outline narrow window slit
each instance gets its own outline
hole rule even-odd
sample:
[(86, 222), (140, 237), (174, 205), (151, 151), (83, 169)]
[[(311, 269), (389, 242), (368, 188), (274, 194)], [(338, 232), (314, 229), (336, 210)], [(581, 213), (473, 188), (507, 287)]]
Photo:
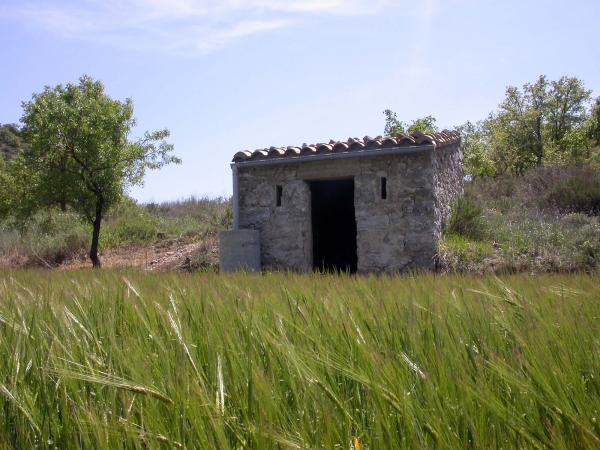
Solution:
[(280, 185), (276, 185), (276, 206), (279, 207), (281, 206), (282, 202), (282, 186)]
[(387, 178), (385, 177), (381, 177), (381, 199), (387, 199)]

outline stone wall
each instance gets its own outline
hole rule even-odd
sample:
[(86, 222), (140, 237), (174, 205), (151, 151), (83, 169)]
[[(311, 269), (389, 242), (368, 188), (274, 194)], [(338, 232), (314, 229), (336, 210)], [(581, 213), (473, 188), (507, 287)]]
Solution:
[[(435, 253), (435, 244), (433, 240), (434, 204), (432, 179), (431, 150), (416, 154), (370, 158), (366, 158), (360, 161), (361, 171), (355, 178), (355, 212), (357, 224), (358, 268), (359, 273), (372, 272), (394, 272), (417, 268), (428, 268), (432, 266)], [(387, 199), (381, 199), (381, 177), (387, 178)]]
[[(239, 216), (240, 228), (260, 230), (262, 264), (266, 269), (307, 271), (312, 270), (312, 238), (310, 212), (310, 187), (303, 179), (297, 179), (297, 166), (293, 165), (280, 166), (269, 166), (240, 168), (238, 174), (239, 204)], [(283, 186), (281, 206), (276, 206), (276, 185)]]
[(463, 153), (459, 144), (455, 144), (443, 148), (434, 152), (433, 162), (434, 174), (435, 204), (435, 236), (437, 240), (441, 235), (443, 227), (451, 211), (451, 207), (457, 197), (463, 194), (464, 184), (464, 168)]
[[(358, 272), (394, 272), (409, 269), (433, 267), (437, 245), (436, 232), (436, 213), (434, 161), (434, 152), (426, 150), (411, 154), (313, 162), (294, 163), (283, 165), (248, 167), (239, 166), (239, 193), (240, 227), (261, 230), (261, 255), (263, 266), (270, 269), (312, 270), (312, 243), (310, 193), (309, 180), (353, 177), (355, 184), (354, 202), (357, 227)], [(276, 185), (281, 185), (283, 189), (282, 204), (276, 207)], [(387, 178), (387, 199), (381, 199), (381, 177)]]

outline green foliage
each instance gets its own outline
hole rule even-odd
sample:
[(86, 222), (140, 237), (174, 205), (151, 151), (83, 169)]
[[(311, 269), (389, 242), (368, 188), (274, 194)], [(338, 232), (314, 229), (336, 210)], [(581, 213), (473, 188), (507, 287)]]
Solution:
[(587, 106), (591, 98), (591, 91), (586, 89), (582, 81), (574, 77), (569, 77), (563, 76), (558, 80), (550, 82), (546, 102), (543, 106), (544, 110), (544, 117), (546, 125), (545, 133), (549, 135), (548, 140), (557, 143), (563, 151), (568, 152), (573, 149), (563, 145), (563, 140), (566, 134), (570, 131), (580, 128), (587, 118)]
[(154, 241), (158, 238), (160, 223), (158, 219), (147, 212), (146, 208), (137, 204), (130, 199), (126, 199), (113, 210), (107, 218), (105, 225), (105, 234), (103, 247), (115, 247), (125, 244), (137, 244), (150, 243)]
[(396, 113), (389, 109), (384, 110), (385, 122), (385, 127), (384, 132), (386, 136), (395, 136), (407, 133), (418, 132), (426, 134), (430, 134), (438, 132), (438, 129), (436, 124), (436, 120), (432, 115), (417, 119), (408, 124), (398, 120)]
[(478, 272), (480, 267), (485, 266), (486, 262), (493, 254), (493, 248), (490, 243), (476, 240), (472, 240), (463, 236), (456, 234), (445, 233), (438, 245), (438, 257), (443, 263), (447, 267), (451, 265), (453, 270), (457, 272)]
[(600, 145), (600, 97), (595, 100), (595, 101), (590, 114), (586, 122), (585, 130), (588, 137), (593, 140), (596, 146)]
[(461, 236), (475, 240), (479, 240), (483, 239), (486, 233), (485, 224), (483, 218), (483, 211), (482, 207), (478, 205), (476, 201), (466, 196), (463, 196), (458, 198), (452, 206), (451, 213), (446, 225), (446, 232), (450, 234)]
[(436, 120), (433, 116), (429, 115), (422, 118), (419, 118), (415, 120), (408, 126), (407, 130), (409, 133), (416, 132), (420, 132), (426, 134), (431, 134), (435, 133), (439, 131), (436, 124)]
[(211, 199), (190, 197), (186, 199), (158, 204), (151, 204), (145, 205), (147, 212), (159, 221), (160, 233), (173, 237), (180, 237), (201, 236), (229, 229), (232, 222), (232, 211), (230, 199), (220, 198)]
[(81, 216), (93, 224), (92, 246), (90, 256), (95, 266), (99, 265), (97, 253), (101, 221), (106, 212), (120, 201), (129, 186), (142, 184), (146, 169), (157, 169), (167, 164), (180, 162), (172, 155), (172, 146), (164, 141), (170, 134), (165, 130), (145, 134), (143, 138), (133, 142), (128, 139), (135, 122), (130, 98), (123, 102), (109, 98), (105, 93), (102, 83), (84, 75), (76, 84), (59, 85), (53, 88), (47, 87), (42, 93), (34, 94), (32, 100), (23, 104), (23, 133), (30, 150), (23, 155), (24, 166), (27, 170), (27, 185), (36, 200), (36, 207), (59, 204), (64, 210), (68, 205)]
[(11, 185), (13, 180), (11, 178), (7, 170), (7, 165), (4, 160), (0, 157), (0, 186), (2, 186), (2, 189), (0, 189), (0, 220), (8, 216), (11, 209), (10, 204), (13, 198)]
[[(175, 202), (167, 202), (159, 204), (138, 204), (131, 199), (125, 198), (108, 213), (104, 221), (102, 250), (128, 245), (168, 245), (169, 242), (182, 239), (186, 242), (207, 242), (211, 244), (205, 250), (205, 254), (191, 261), (190, 270), (207, 267), (215, 260), (211, 253), (217, 232), (231, 228), (231, 202), (227, 199), (191, 198)], [(79, 258), (86, 252), (82, 251), (89, 243), (90, 224), (71, 211), (63, 212), (56, 208), (47, 208), (38, 211), (23, 221), (10, 216), (0, 221), (0, 266), (48, 266)]]
[(396, 113), (389, 109), (384, 110), (385, 121), (384, 134), (387, 136), (395, 136), (407, 133), (406, 132), (407, 126), (404, 122), (399, 121)]
[[(592, 187), (599, 173), (585, 166), (543, 166), (531, 170), (520, 176), (504, 174), (493, 177), (478, 178), (465, 185), (465, 195), (473, 199), (483, 207), (483, 220), (485, 227), (485, 245), (493, 251), (484, 257), (474, 248), (477, 242), (469, 238), (467, 248), (447, 229), (440, 245), (440, 263), (443, 270), (453, 271), (496, 272), (544, 272), (590, 270), (597, 270), (600, 264), (600, 217), (585, 214), (568, 212), (583, 208), (589, 213), (597, 195), (590, 187), (580, 192), (572, 183), (582, 183)], [(548, 201), (548, 196), (553, 197), (560, 192), (560, 199), (564, 201), (564, 207), (557, 208), (556, 200)], [(569, 195), (573, 195), (576, 200), (564, 194), (565, 186)]]
[(352, 438), (357, 436), (363, 449), (480, 448), (598, 448), (600, 433), (598, 419), (600, 358), (595, 357), (600, 329), (600, 284), (597, 275), (514, 277), (421, 276), (399, 277), (300, 276), (291, 274), (182, 276), (105, 271), (101, 272), (35, 272), (0, 273), (0, 408), (0, 448), (63, 448), (126, 449), (194, 448), (217, 449), (349, 448)]
[(563, 159), (576, 160), (586, 143), (575, 141), (573, 135), (567, 137), (567, 134), (580, 127), (586, 119), (586, 106), (590, 98), (591, 91), (585, 89), (582, 81), (571, 77), (563, 77), (556, 81), (549, 81), (542, 74), (534, 84), (526, 83), (521, 90), (512, 86), (507, 88), (506, 97), (500, 105), (497, 113), (490, 117), (491, 144), (495, 151), (495, 158), (505, 159), (507, 152), (513, 157), (502, 169), (516, 173), (522, 173), (534, 165), (539, 165), (543, 162), (549, 147), (554, 147), (554, 151), (563, 154)]
[[(513, 86), (507, 87), (505, 97), (496, 110), (484, 120), (474, 123), (468, 122), (456, 127), (462, 138), (466, 173), (472, 177), (493, 176), (506, 173), (520, 175), (541, 164), (563, 164), (600, 162), (600, 99), (596, 100), (594, 107), (588, 113), (588, 107), (591, 97), (591, 91), (586, 89), (582, 81), (574, 77), (562, 77), (557, 80), (549, 80), (542, 74), (534, 83), (526, 83), (520, 89)], [(386, 136), (418, 131), (426, 134), (438, 131), (435, 118), (429, 116), (416, 120), (409, 124), (398, 120), (396, 113), (388, 109), (384, 111)]]
[(468, 121), (455, 129), (461, 134), (461, 141), (464, 157), (464, 168), (466, 173), (473, 177), (482, 177), (496, 174), (496, 170), (492, 161), (489, 156), (486, 141), (486, 131), (483, 122), (473, 123)]
[(575, 77), (563, 77), (555, 81), (549, 81), (543, 74), (533, 83), (526, 83), (521, 89), (511, 86), (506, 89), (505, 97), (496, 111), (492, 112), (487, 119), (475, 125), (468, 122), (459, 127), (463, 138), (466, 171), (473, 176), (495, 175), (508, 173), (521, 175), (530, 169), (543, 163), (558, 164), (569, 164), (577, 162), (587, 162), (595, 160), (598, 154), (594, 149), (593, 135), (594, 123), (587, 111), (591, 91), (585, 89), (583, 82)]
[(29, 199), (25, 192), (20, 187), (24, 184), (21, 180), (25, 179), (20, 162), (21, 157), (27, 149), (27, 146), (18, 127), (13, 124), (0, 125), (0, 220), (4, 219), (18, 210), (22, 210)]
[[(591, 98), (591, 91), (586, 89), (582, 81), (576, 78), (564, 76), (557, 80), (549, 80), (542, 74), (534, 83), (525, 83), (521, 89), (513, 86), (507, 87), (505, 97), (496, 110), (485, 119), (476, 123), (468, 122), (456, 127), (462, 138), (466, 173), (473, 177), (478, 177), (508, 173), (521, 175), (532, 168), (543, 164), (563, 164), (600, 162), (600, 99), (596, 103), (589, 114), (587, 109)], [(398, 120), (396, 113), (388, 108), (385, 112), (385, 135), (395, 135), (417, 131), (429, 134), (438, 131), (435, 118), (430, 115), (408, 124)]]
[(3, 187), (0, 190), (0, 221), (12, 218), (22, 220), (37, 210), (33, 206), (36, 202), (34, 194), (29, 188), (28, 182), (28, 172), (25, 168), (20, 154), (8, 160), (4, 160), (0, 157), (0, 185)]
[(587, 161), (600, 165), (600, 97), (595, 100), (589, 116), (583, 126), (583, 130), (588, 141)]

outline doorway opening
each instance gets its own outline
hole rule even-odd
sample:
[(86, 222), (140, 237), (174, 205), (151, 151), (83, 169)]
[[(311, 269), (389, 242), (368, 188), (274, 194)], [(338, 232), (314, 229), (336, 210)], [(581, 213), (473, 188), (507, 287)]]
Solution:
[(340, 271), (352, 273), (357, 273), (357, 248), (356, 233), (357, 235), (354, 202), (354, 179), (339, 179), (337, 180), (315, 181), (310, 182), (311, 196), (311, 207), (313, 246), (313, 270), (328, 272), (333, 271)]

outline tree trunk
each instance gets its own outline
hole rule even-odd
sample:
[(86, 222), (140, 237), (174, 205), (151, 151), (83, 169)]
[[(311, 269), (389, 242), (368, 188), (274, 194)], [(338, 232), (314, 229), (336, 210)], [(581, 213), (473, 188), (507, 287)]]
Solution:
[(93, 226), (93, 231), (91, 247), (89, 256), (92, 262), (94, 268), (101, 268), (101, 262), (98, 255), (99, 238), (102, 218), (103, 208), (103, 202), (100, 200), (98, 200), (96, 206), (96, 213), (94, 221), (92, 222)]

